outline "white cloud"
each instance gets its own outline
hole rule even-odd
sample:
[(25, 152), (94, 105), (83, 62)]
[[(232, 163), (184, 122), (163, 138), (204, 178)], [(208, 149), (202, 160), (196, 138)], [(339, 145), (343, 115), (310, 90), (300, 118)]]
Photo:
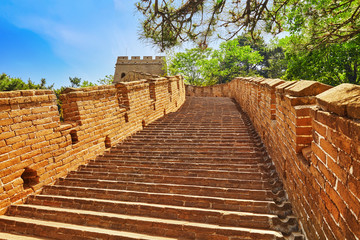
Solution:
[(44, 18), (37, 16), (22, 16), (17, 23), (19, 27), (28, 29), (35, 32), (56, 42), (76, 47), (84, 48), (87, 44), (86, 43), (90, 36), (76, 29), (74, 29), (70, 26), (56, 22), (51, 19)]

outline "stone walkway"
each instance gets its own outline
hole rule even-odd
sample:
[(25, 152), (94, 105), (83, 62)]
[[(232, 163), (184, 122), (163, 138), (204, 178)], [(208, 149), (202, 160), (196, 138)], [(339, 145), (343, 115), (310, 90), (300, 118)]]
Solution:
[(59, 180), (55, 185), (45, 187), (40, 195), (30, 197), (26, 204), (11, 207), (5, 216), (0, 216), (0, 239), (168, 239), (233, 239), (304, 239), (298, 231), (297, 219), (293, 215), (290, 204), (287, 200), (274, 168), (249, 120), (229, 98), (194, 98), (188, 98), (184, 105), (178, 112), (170, 114), (148, 126), (87, 165), (69, 174), (67, 178)]

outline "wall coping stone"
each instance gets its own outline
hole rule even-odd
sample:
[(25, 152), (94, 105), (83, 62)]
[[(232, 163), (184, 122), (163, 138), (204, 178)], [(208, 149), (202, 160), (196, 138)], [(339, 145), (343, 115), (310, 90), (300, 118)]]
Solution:
[(164, 77), (160, 77), (162, 78), (153, 78), (147, 79), (147, 82), (150, 82), (155, 84), (159, 84), (168, 83), (169, 81), (170, 80)]
[(285, 89), (288, 88), (296, 83), (296, 81), (286, 81), (282, 83), (283, 84), (278, 85), (275, 87), (276, 91), (276, 92), (281, 94), (284, 93)]
[(346, 116), (351, 118), (360, 119), (360, 86), (344, 83), (333, 88), (316, 96), (317, 103), (319, 107), (323, 110), (327, 111), (332, 112), (340, 116)]
[(278, 79), (272, 79), (266, 83), (264, 84), (273, 89), (275, 89), (275, 87), (285, 82), (284, 80)]
[(8, 91), (0, 92), (0, 98), (11, 98), (15, 97), (28, 96), (43, 95), (55, 93), (51, 90), (45, 89), (40, 89), (38, 90), (24, 90)]
[(295, 97), (310, 96), (315, 96), (333, 87), (319, 82), (306, 80), (302, 80), (297, 82), (293, 85), (286, 89), (285, 88), (285, 93)]

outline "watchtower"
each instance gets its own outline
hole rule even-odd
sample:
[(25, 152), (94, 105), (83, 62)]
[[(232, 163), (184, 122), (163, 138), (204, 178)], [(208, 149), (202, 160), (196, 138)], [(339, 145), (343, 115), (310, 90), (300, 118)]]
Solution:
[(160, 76), (164, 74), (163, 67), (164, 61), (164, 57), (162, 56), (156, 56), (154, 60), (152, 56), (144, 56), (142, 60), (139, 56), (132, 56), (131, 59), (128, 59), (128, 56), (119, 56), (115, 67), (114, 82), (120, 82), (122, 78), (126, 76), (128, 72), (133, 71), (158, 75), (160, 75)]

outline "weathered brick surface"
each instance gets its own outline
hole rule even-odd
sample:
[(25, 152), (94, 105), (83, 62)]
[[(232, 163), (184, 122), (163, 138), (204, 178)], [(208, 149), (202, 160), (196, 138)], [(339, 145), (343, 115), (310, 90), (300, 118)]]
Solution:
[(258, 78), (237, 78), (229, 83), (207, 87), (186, 86), (188, 96), (229, 97), (234, 98), (248, 114), (266, 146), (279, 174), (284, 182), (289, 197), (295, 208), (308, 239), (360, 239), (360, 217), (360, 134), (359, 113), (360, 99), (359, 95), (360, 87), (349, 84), (343, 84), (334, 88), (314, 81), (284, 82), (277, 80)]
[[(68, 89), (61, 95), (65, 122), (60, 122), (55, 93), (49, 90), (35, 90), (4, 92), (0, 92), (0, 212), (4, 212), (6, 208), (12, 203), (22, 202), (30, 193), (39, 191), (43, 185), (53, 183), (57, 178), (65, 176), (80, 165), (85, 163), (116, 143), (139, 130), (145, 125), (170, 112), (175, 111), (182, 105), (185, 99), (185, 90), (182, 79), (178, 77), (136, 81), (107, 86), (100, 86), (78, 89)], [(151, 84), (158, 86), (153, 89), (149, 89)], [(156, 99), (152, 99), (150, 95), (151, 90)]]

